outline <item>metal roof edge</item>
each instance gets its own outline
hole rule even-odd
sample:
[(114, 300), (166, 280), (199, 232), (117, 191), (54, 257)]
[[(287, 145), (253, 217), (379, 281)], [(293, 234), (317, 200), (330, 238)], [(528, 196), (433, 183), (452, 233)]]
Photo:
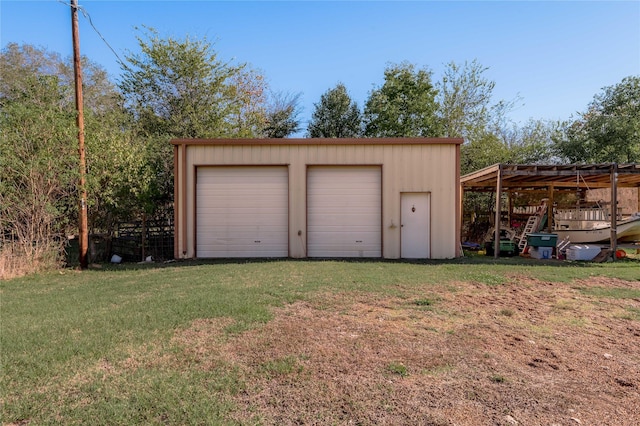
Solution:
[(195, 138), (191, 139), (187, 138), (176, 138), (169, 142), (174, 145), (210, 145), (214, 146), (219, 145), (428, 145), (433, 144), (460, 145), (465, 141), (461, 138), (266, 138), (262, 139), (258, 138), (240, 138), (236, 139), (232, 138), (213, 138), (209, 139)]

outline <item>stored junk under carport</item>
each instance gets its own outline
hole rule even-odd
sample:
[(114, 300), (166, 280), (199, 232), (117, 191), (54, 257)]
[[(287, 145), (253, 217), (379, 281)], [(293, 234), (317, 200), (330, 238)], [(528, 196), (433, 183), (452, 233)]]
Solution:
[[(462, 194), (469, 191), (482, 192), (496, 192), (496, 205), (500, 207), (503, 193), (525, 193), (529, 191), (545, 192), (549, 207), (554, 205), (554, 197), (558, 192), (604, 188), (609, 189), (611, 194), (608, 204), (612, 206), (618, 206), (618, 188), (640, 188), (640, 170), (640, 164), (626, 164), (606, 163), (608, 164), (566, 165), (520, 165), (496, 164), (461, 177), (461, 190)], [(617, 214), (611, 214), (611, 229), (610, 244), (611, 250), (615, 252), (617, 245), (616, 231), (617, 223)], [(497, 247), (499, 243), (501, 215), (501, 209), (496, 207), (495, 212), (494, 241)], [(548, 229), (553, 230), (553, 215), (549, 215)], [(637, 192), (637, 211), (640, 211), (640, 189)], [(499, 250), (494, 250), (494, 256), (499, 257)]]
[(173, 139), (175, 164), (175, 258), (281, 257), (306, 258), (351, 257), (429, 259), (453, 258), (460, 255), (460, 147), (462, 139), (438, 138), (364, 138), (356, 139)]

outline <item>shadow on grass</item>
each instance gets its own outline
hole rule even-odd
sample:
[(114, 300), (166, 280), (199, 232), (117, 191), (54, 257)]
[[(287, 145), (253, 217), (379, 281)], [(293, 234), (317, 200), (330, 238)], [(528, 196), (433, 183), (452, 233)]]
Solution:
[[(165, 262), (141, 262), (137, 263), (127, 262), (116, 264), (106, 263), (93, 266), (89, 269), (109, 271), (146, 269), (190, 267), (204, 265), (253, 264), (260, 263), (289, 262), (302, 262), (306, 263), (313, 262), (378, 263), (427, 265), (497, 265), (563, 267), (592, 267), (596, 263), (583, 261), (572, 261), (552, 259), (536, 259), (520, 256), (495, 258), (477, 253), (465, 253), (465, 256), (452, 259), (394, 259), (372, 258), (307, 258), (303, 259), (283, 258), (230, 258), (174, 260)], [(627, 257), (623, 259), (618, 259), (615, 263), (640, 265), (640, 257)]]

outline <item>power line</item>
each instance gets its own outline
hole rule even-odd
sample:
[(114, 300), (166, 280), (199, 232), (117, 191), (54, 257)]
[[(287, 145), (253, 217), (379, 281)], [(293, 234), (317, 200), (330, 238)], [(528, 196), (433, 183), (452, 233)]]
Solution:
[(56, 0), (60, 3), (73, 8), (81, 12), (83, 16), (87, 19), (93, 29), (106, 45), (112, 52), (116, 57), (118, 59), (119, 63), (124, 65), (125, 63), (115, 50), (109, 43), (93, 23), (91, 16), (85, 8), (77, 4), (73, 4), (62, 0)]

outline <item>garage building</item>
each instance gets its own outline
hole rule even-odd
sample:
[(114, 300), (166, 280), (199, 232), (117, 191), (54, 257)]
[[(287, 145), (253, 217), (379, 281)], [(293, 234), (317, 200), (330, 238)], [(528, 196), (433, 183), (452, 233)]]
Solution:
[(367, 257), (372, 258), (442, 259), (460, 256), (460, 139), (438, 138), (396, 138), (388, 139), (174, 139), (175, 205), (175, 258), (248, 258), (252, 257), (331, 258)]

